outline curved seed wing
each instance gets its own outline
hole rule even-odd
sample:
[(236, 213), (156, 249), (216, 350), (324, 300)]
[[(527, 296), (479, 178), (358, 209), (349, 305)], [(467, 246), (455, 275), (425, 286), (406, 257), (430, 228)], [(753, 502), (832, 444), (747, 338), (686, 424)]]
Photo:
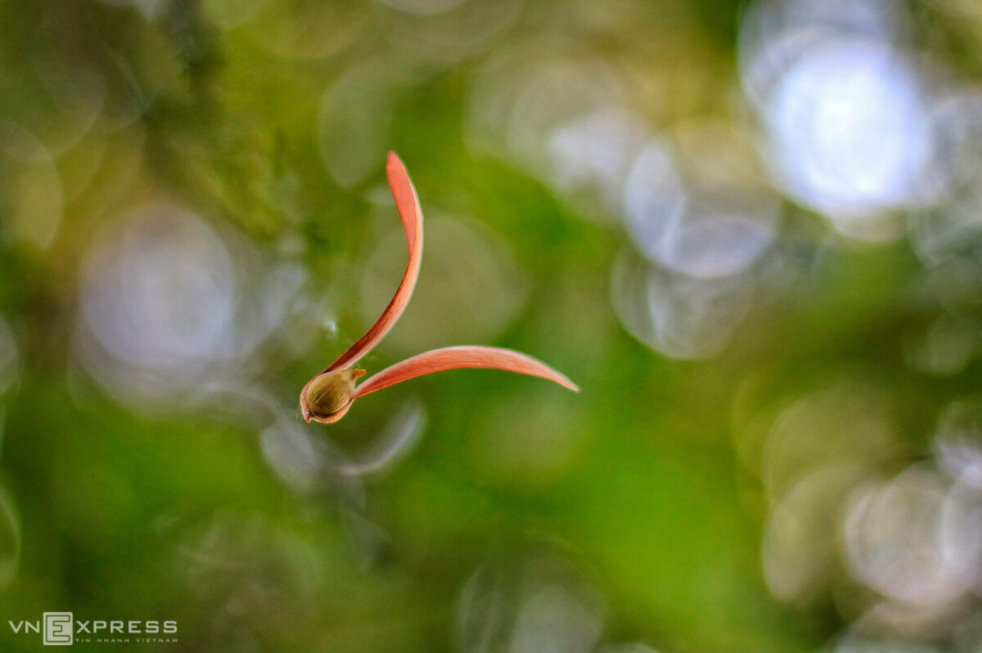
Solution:
[(411, 297), (419, 274), (423, 247), (423, 217), (417, 194), (407, 171), (402, 161), (394, 152), (389, 152), (386, 170), (392, 194), (405, 231), (409, 252), (409, 260), (405, 274), (394, 296), (374, 325), (355, 343), (327, 368), (323, 372), (348, 368), (369, 352), (386, 334), (401, 316)]
[(542, 362), (525, 354), (513, 350), (483, 346), (455, 346), (429, 351), (412, 357), (383, 370), (368, 379), (356, 388), (353, 397), (355, 399), (400, 382), (424, 375), (449, 370), (465, 368), (478, 368), (497, 369), (544, 378), (555, 382), (577, 392), (579, 388), (564, 375)]

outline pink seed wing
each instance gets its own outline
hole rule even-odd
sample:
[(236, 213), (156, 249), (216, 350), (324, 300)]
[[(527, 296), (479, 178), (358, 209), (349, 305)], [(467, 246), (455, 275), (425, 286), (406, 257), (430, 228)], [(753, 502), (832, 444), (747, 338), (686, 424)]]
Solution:
[(397, 383), (428, 374), (462, 368), (478, 368), (497, 369), (544, 378), (555, 382), (574, 391), (579, 391), (578, 387), (564, 375), (542, 362), (525, 354), (507, 349), (483, 346), (456, 346), (429, 351), (410, 358), (383, 370), (368, 379), (356, 388), (353, 398), (358, 398)]
[(389, 152), (386, 170), (392, 194), (405, 231), (409, 252), (409, 259), (405, 274), (394, 296), (377, 321), (365, 334), (324, 371), (329, 371), (348, 368), (369, 352), (386, 334), (401, 316), (412, 295), (420, 271), (423, 245), (423, 217), (417, 194), (407, 171), (402, 161), (394, 152)]

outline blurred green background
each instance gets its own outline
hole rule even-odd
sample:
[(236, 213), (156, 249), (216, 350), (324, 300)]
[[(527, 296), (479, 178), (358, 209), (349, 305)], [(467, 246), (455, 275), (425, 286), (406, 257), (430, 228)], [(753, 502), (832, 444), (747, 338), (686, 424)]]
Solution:
[[(8, 625), (67, 610), (78, 620), (176, 620), (173, 642), (75, 643), (91, 650), (541, 653), (979, 651), (982, 646), (982, 90), (982, 5), (972, 0), (344, 0), (3, 0), (0, 14), (0, 651), (44, 650), (40, 636)], [(337, 425), (304, 424), (296, 401), (302, 385), (359, 337), (389, 301), (405, 266), (405, 243), (382, 171), (390, 148), (407, 162), (426, 214), (426, 247), (417, 293), (400, 324), (362, 364), (372, 372), (427, 349), (457, 344), (505, 345), (548, 361), (583, 387), (578, 396), (542, 380), (492, 371), (456, 371), (419, 379), (362, 399)]]

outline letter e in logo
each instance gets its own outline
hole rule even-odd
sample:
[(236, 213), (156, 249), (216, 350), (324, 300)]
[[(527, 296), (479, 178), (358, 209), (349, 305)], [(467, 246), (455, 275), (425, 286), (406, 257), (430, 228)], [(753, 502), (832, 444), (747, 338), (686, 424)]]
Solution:
[(44, 628), (43, 637), (43, 641), (44, 645), (73, 645), (73, 613), (69, 612), (44, 612), (43, 617)]

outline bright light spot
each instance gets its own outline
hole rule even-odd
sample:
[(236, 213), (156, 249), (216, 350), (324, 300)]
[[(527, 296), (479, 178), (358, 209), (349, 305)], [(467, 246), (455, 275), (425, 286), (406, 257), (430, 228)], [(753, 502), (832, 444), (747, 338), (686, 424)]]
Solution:
[(852, 464), (872, 465), (881, 462), (894, 451), (897, 440), (888, 420), (889, 404), (874, 388), (862, 383), (851, 381), (804, 396), (786, 408), (777, 416), (763, 445), (761, 456), (761, 473), (768, 495), (777, 497), (799, 477), (814, 470), (833, 465)]
[(601, 633), (603, 617), (595, 611), (594, 606), (583, 603), (581, 598), (571, 593), (564, 587), (556, 585), (544, 585), (531, 588), (521, 605), (515, 626), (510, 649), (510, 653), (587, 653), (592, 650)]
[(493, 651), (508, 651), (512, 653), (589, 653), (598, 644), (602, 631), (606, 600), (582, 574), (565, 560), (551, 557), (540, 557), (527, 560), (518, 568), (484, 565), (468, 581), (462, 593), (459, 610), (459, 642), (464, 653), (489, 653)]
[(762, 547), (763, 572), (770, 590), (778, 599), (806, 604), (816, 598), (825, 587), (830, 572), (838, 556), (838, 540), (836, 536), (840, 505), (847, 492), (864, 477), (865, 467), (860, 464), (844, 464), (823, 468), (807, 474), (786, 491), (773, 508), (764, 536)]
[(577, 131), (589, 126), (588, 132), (596, 134), (605, 121), (590, 123), (589, 116), (612, 115), (605, 112), (620, 110), (624, 103), (625, 90), (613, 70), (599, 60), (556, 56), (556, 46), (538, 48), (515, 49), (493, 58), (479, 70), (475, 80), (468, 115), (467, 134), (469, 146), (476, 151), (487, 152), (517, 162), (544, 179), (552, 179), (553, 161), (549, 154), (549, 144), (559, 129), (586, 120)]
[(750, 308), (752, 289), (747, 278), (740, 276), (699, 279), (672, 273), (647, 264), (628, 254), (621, 257), (615, 265), (612, 275), (612, 294), (617, 314), (627, 330), (654, 349), (670, 357), (684, 359), (698, 359), (713, 356), (724, 348)]
[(979, 162), (982, 149), (982, 92), (977, 88), (967, 88), (956, 92), (936, 103), (933, 119), (941, 131), (943, 156), (937, 158), (935, 175), (944, 179), (950, 178), (951, 194), (944, 202), (911, 216), (909, 223), (910, 239), (917, 254), (926, 265), (933, 266), (961, 257), (966, 258), (979, 249), (979, 242), (982, 237), (982, 167)]
[(775, 239), (779, 208), (777, 200), (756, 191), (707, 186), (691, 186), (684, 181), (676, 168), (673, 150), (667, 143), (657, 140), (648, 144), (633, 166), (625, 191), (625, 211), (630, 231), (640, 251), (648, 257), (669, 269), (693, 277), (702, 278), (730, 276), (742, 271), (759, 258)]
[(320, 488), (325, 463), (323, 448), (307, 434), (300, 423), (292, 416), (288, 417), (284, 416), (276, 420), (260, 434), (260, 441), (263, 455), (269, 465), (284, 482), (296, 491), (303, 493), (311, 493)]
[(741, 29), (740, 64), (744, 91), (760, 113), (766, 130), (766, 158), (779, 185), (798, 202), (827, 216), (836, 230), (850, 237), (870, 241), (888, 241), (904, 234), (898, 211), (935, 205), (952, 182), (952, 126), (938, 111), (936, 92), (923, 82), (924, 78), (941, 79), (946, 74), (914, 54), (909, 44), (910, 19), (901, 3), (879, 0), (763, 0), (749, 11)]
[(982, 402), (962, 400), (953, 402), (942, 412), (935, 436), (935, 455), (941, 467), (953, 476), (982, 490)]
[(200, 218), (176, 206), (160, 205), (145, 208), (132, 221), (102, 237), (87, 261), (81, 295), (80, 345), (83, 359), (97, 379), (122, 396), (167, 396), (194, 392), (194, 382), (218, 363), (231, 360), (240, 354), (233, 328), (236, 307), (241, 295), (234, 262), (222, 239)]
[(358, 459), (342, 463), (339, 468), (342, 474), (357, 476), (367, 474), (379, 475), (393, 468), (413, 450), (425, 431), (427, 417), (425, 409), (418, 401), (410, 401), (400, 408), (379, 435), (367, 453), (363, 453)]
[(743, 86), (750, 99), (762, 108), (766, 107), (775, 88), (798, 59), (823, 41), (842, 37), (867, 39), (885, 43), (896, 39), (907, 21), (901, 6), (893, 0), (758, 0), (748, 11), (741, 27), (740, 61)]
[(913, 368), (929, 373), (941, 376), (949, 376), (962, 372), (979, 349), (982, 342), (978, 326), (971, 320), (942, 315), (931, 323), (923, 332), (906, 332), (901, 340), (906, 360)]
[(790, 69), (777, 90), (769, 111), (769, 125), (777, 171), (787, 190), (801, 202), (831, 215), (837, 226), (849, 231), (848, 222), (872, 213), (918, 203), (922, 177), (929, 175), (933, 156), (933, 127), (916, 73), (909, 62), (887, 46), (873, 41), (840, 39), (826, 42), (804, 54)]
[[(571, 121), (556, 128), (549, 138), (547, 149), (552, 160), (552, 183), (575, 203), (578, 211), (583, 211), (582, 202), (598, 203), (589, 196), (598, 195), (606, 211), (620, 211), (625, 182), (630, 172), (631, 166), (648, 134), (635, 116), (619, 111), (607, 110)], [(584, 189), (588, 191), (586, 199), (582, 197)]]
[(833, 653), (938, 653), (938, 649), (926, 643), (902, 639), (873, 639), (855, 632), (850, 632), (841, 639), (835, 647)]
[(100, 251), (83, 290), (83, 310), (86, 320), (103, 345), (128, 362), (156, 369), (177, 368), (189, 365), (196, 367), (204, 360), (228, 358), (234, 354), (234, 341), (228, 337), (238, 292), (233, 261), (221, 239), (199, 218), (176, 207), (158, 206), (148, 210), (107, 250)]
[(98, 383), (119, 398), (149, 409), (154, 400), (192, 404), (204, 400), (208, 392), (224, 392), (222, 382), (241, 374), (236, 364), (255, 350), (282, 322), (307, 277), (303, 269), (291, 264), (267, 265), (252, 244), (229, 230), (222, 238), (199, 216), (174, 205), (160, 204), (145, 206), (128, 219), (110, 225), (97, 240), (84, 265), (76, 345), (82, 361)]
[[(856, 499), (848, 510), (844, 531), (849, 565), (856, 578), (887, 597), (907, 604), (927, 606), (946, 603), (964, 592), (976, 573), (974, 561), (975, 550), (966, 550), (962, 545), (971, 542), (971, 538), (961, 536), (955, 537), (943, 527), (954, 525), (946, 517), (946, 504), (949, 487), (946, 481), (934, 471), (923, 467), (913, 467), (890, 481), (867, 487)], [(972, 526), (970, 521), (961, 525)], [(948, 510), (959, 510), (948, 506)]]

